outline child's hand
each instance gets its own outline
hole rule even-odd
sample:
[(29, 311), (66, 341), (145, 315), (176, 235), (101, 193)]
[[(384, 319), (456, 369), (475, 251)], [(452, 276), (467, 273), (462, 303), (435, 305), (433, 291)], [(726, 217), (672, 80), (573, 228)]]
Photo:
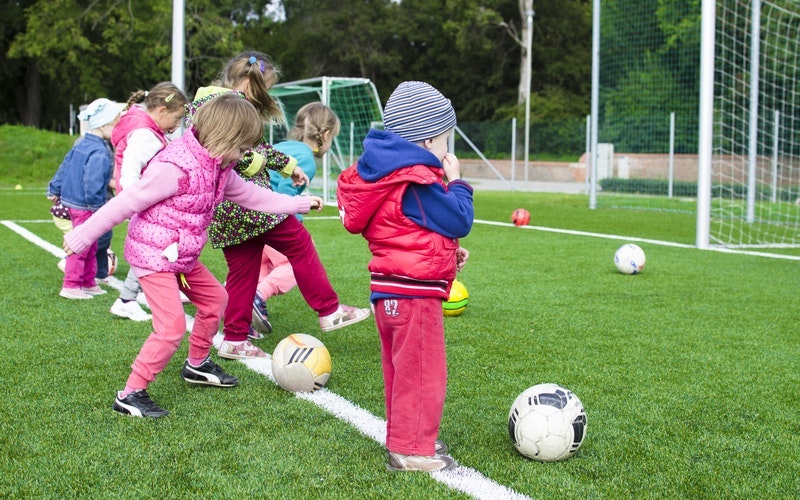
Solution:
[(454, 154), (447, 152), (445, 156), (442, 161), (443, 167), (446, 177), (448, 181), (452, 181), (461, 178), (460, 167), (460, 162)]
[(462, 247), (459, 247), (456, 252), (457, 264), (457, 271), (461, 271), (464, 267), (469, 257), (469, 251)]
[(295, 168), (291, 176), (293, 182), (293, 186), (298, 187), (303, 185), (307, 186), (310, 182), (308, 177), (303, 170), (299, 167), (295, 167)]
[(321, 211), (324, 205), (323, 199), (321, 197), (315, 196), (311, 195), (313, 196), (310, 196), (311, 204), (311, 209), (316, 209), (317, 211)]
[(60, 200), (60, 197), (58, 195), (50, 194), (51, 195), (47, 195), (47, 199), (53, 203), (55, 204), (56, 203)]
[(68, 256), (74, 254), (74, 252), (71, 248), (67, 243), (68, 242), (64, 241), (62, 246), (64, 251), (65, 251), (67, 257)]

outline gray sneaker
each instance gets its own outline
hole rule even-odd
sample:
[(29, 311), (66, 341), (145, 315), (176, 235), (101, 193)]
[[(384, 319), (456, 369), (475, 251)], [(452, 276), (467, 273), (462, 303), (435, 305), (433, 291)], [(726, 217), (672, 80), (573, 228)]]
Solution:
[(415, 455), (405, 455), (397, 453), (389, 452), (388, 455), (387, 469), (391, 471), (411, 471), (432, 472), (444, 470), (451, 470), (456, 466), (455, 462), (450, 456), (444, 455), (425, 456)]

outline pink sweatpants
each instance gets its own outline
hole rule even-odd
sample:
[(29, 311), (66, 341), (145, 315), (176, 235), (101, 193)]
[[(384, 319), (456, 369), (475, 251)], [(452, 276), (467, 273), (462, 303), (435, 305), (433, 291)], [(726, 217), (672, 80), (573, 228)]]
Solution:
[(442, 307), (442, 300), (434, 298), (411, 298), (407, 299), (378, 299), (374, 308), (376, 322), (381, 341), (381, 353), (384, 382), (387, 425), (386, 446), (389, 451), (409, 455), (434, 455), (445, 400), (447, 380), (447, 369)]
[[(63, 288), (91, 288), (96, 286), (95, 277), (97, 270), (96, 254), (98, 245), (97, 240), (79, 254), (71, 254), (66, 259), (65, 273), (63, 283)], [(79, 209), (67, 208), (74, 228), (82, 224), (92, 215), (93, 211)]]
[(292, 267), (287, 257), (269, 246), (264, 246), (257, 289), (265, 299), (286, 293), (292, 289), (297, 284)]
[(146, 340), (132, 366), (132, 370), (126, 385), (135, 389), (145, 389), (167, 365), (178, 348), (186, 332), (186, 319), (179, 292), (183, 292), (197, 308), (192, 329), (189, 338), (189, 358), (203, 358), (208, 356), (215, 335), (218, 331), (220, 320), (227, 302), (227, 294), (224, 288), (214, 276), (199, 260), (193, 270), (184, 274), (188, 287), (181, 285), (180, 274), (163, 272), (151, 274), (138, 278), (152, 313), (153, 332)]
[(246, 341), (252, 317), (252, 305), (258, 283), (264, 246), (269, 246), (287, 257), (290, 263), (299, 289), (307, 304), (321, 316), (334, 313), (339, 305), (338, 297), (329, 280), (325, 269), (317, 253), (310, 235), (305, 227), (293, 216), (289, 216), (284, 221), (268, 231), (236, 245), (223, 248), (228, 268), (225, 286), (229, 296), (228, 304), (224, 312), (224, 333), (226, 341)]

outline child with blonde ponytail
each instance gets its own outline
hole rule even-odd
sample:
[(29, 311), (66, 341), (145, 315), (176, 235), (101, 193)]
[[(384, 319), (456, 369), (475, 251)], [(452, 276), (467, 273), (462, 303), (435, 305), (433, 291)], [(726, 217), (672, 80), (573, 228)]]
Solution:
[[(296, 159), (299, 166), (309, 178), (309, 182), (314, 178), (317, 170), (317, 159), (323, 157), (331, 147), (334, 140), (340, 132), (340, 120), (331, 108), (318, 101), (305, 104), (296, 113), (294, 124), (287, 134), (287, 140), (275, 144), (274, 148)], [(272, 328), (266, 303), (269, 297), (286, 293), (296, 285), (293, 269), (288, 259), (271, 247), (265, 245), (256, 294), (253, 304), (252, 325), (259, 334), (270, 333)], [(278, 192), (291, 195), (300, 195), (306, 190), (306, 185), (296, 186), (288, 179), (272, 175), (270, 182), (273, 189)], [(302, 215), (295, 216), (302, 222)]]
[[(169, 143), (167, 135), (178, 129), (183, 118), (188, 99), (181, 89), (170, 82), (160, 82), (149, 91), (139, 90), (131, 93), (119, 122), (114, 128), (111, 135), (111, 142), (115, 149), (115, 155), (113, 179), (117, 194), (121, 192), (140, 179), (143, 171), (152, 158)], [(142, 290), (134, 271), (130, 269), (125, 279), (119, 296), (109, 309), (111, 314), (136, 321), (147, 321), (151, 319), (151, 315), (144, 311), (135, 299)]]

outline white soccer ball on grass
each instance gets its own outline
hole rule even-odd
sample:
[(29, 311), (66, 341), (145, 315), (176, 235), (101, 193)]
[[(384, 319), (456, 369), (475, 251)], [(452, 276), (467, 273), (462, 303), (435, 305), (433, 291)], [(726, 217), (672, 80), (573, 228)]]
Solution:
[(508, 431), (515, 448), (524, 456), (537, 461), (548, 462), (562, 460), (573, 456), (581, 446), (586, 436), (587, 418), (582, 403), (570, 390), (553, 383), (545, 383), (530, 387), (519, 395), (511, 406), (508, 419)]
[(631, 243), (627, 243), (618, 248), (614, 256), (614, 262), (618, 270), (623, 274), (632, 275), (641, 273), (644, 268), (646, 261), (645, 253), (638, 245)]

